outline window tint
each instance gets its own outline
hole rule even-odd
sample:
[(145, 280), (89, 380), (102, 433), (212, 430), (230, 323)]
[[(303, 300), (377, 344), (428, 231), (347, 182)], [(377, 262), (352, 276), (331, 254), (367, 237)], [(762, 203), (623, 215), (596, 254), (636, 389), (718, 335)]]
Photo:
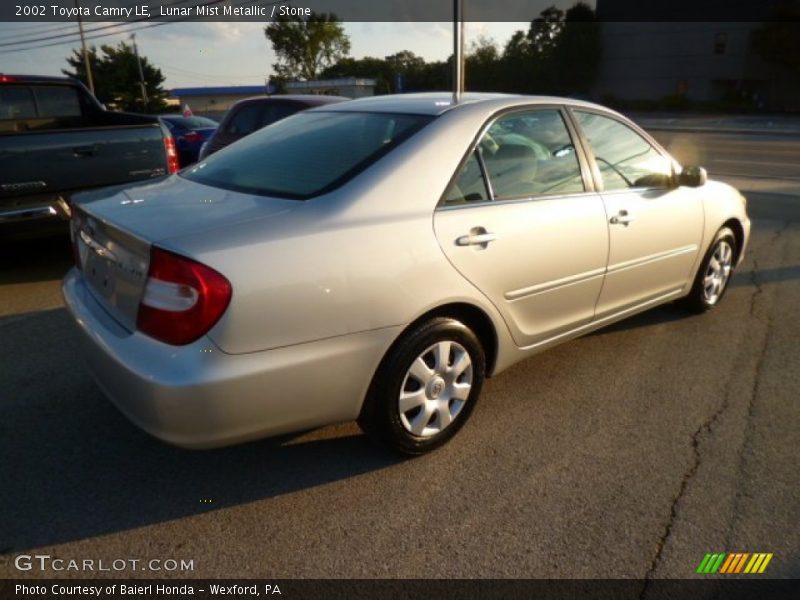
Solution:
[(264, 109), (263, 105), (257, 104), (249, 104), (239, 109), (233, 117), (227, 127), (227, 133), (243, 136), (251, 133), (260, 128), (263, 120), (263, 113)]
[(217, 122), (207, 118), (198, 116), (194, 116), (190, 117), (168, 117), (163, 119), (166, 124), (171, 127), (177, 127), (184, 130), (211, 128), (217, 127)]
[(477, 156), (477, 149), (470, 156), (458, 175), (449, 188), (445, 195), (444, 202), (447, 205), (456, 205), (470, 202), (487, 201), (488, 197), (485, 182)]
[(285, 103), (274, 103), (267, 106), (263, 118), (262, 127), (266, 126), (285, 118), (305, 108), (300, 105)]
[(587, 138), (601, 173), (605, 190), (617, 190), (635, 187), (667, 187), (670, 183), (672, 172), (671, 160), (663, 156), (640, 135), (628, 126), (614, 119), (596, 114), (576, 111), (575, 114)]
[(479, 146), (495, 199), (502, 199), (582, 192), (584, 188), (580, 167), (570, 135), (558, 110), (546, 109), (509, 114), (499, 119), (491, 126), (480, 142)]
[(62, 86), (37, 86), (34, 89), (38, 106), (39, 118), (60, 117), (77, 117), (81, 116), (81, 108), (79, 98), (77, 92), (74, 88)]
[(257, 132), (228, 147), (181, 175), (200, 183), (243, 192), (291, 198), (304, 199), (337, 187), (380, 158), (429, 122), (431, 117), (415, 115), (398, 115), (381, 113), (329, 112), (303, 112)]
[(32, 94), (29, 88), (14, 86), (0, 86), (0, 120), (19, 119), (28, 119), (35, 118), (36, 114), (35, 106)]

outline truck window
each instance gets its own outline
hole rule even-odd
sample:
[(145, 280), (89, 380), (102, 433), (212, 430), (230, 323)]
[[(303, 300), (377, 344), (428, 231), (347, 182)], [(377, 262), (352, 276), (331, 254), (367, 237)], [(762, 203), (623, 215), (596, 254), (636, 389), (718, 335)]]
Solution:
[(26, 87), (14, 86), (0, 86), (0, 120), (9, 120), (28, 119), (36, 117), (36, 111), (33, 96), (30, 89)]
[(74, 88), (62, 86), (38, 86), (34, 88), (38, 106), (39, 118), (65, 117), (80, 117), (82, 113), (78, 94)]

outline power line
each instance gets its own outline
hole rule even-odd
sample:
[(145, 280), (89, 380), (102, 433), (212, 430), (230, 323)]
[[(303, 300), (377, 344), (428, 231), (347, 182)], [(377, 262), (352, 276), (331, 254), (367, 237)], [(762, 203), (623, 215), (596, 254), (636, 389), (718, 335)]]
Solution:
[[(167, 21), (162, 21), (130, 29), (124, 29), (108, 33), (102, 33), (86, 36), (86, 40), (92, 40), (117, 35), (126, 35), (133, 32), (175, 23), (188, 21), (193, 18), (188, 16), (186, 17), (180, 17)], [(7, 54), (20, 52), (76, 43), (78, 40), (73, 39), (62, 41), (54, 42), (21, 48), (4, 49), (2, 54)], [(114, 27), (127, 27), (131, 25), (135, 25), (143, 21), (153, 20), (152, 19), (141, 19), (134, 21), (123, 23), (117, 23), (99, 28), (91, 29), (96, 32), (100, 29), (108, 29)], [(208, 6), (221, 3), (226, 0), (212, 0), (203, 4), (202, 6)]]
[[(36, 38), (32, 38), (19, 41), (0, 43), (0, 47), (28, 44), (74, 36), (77, 34), (73, 33), (65, 33)], [(119, 23), (113, 23), (97, 27), (94, 27), (85, 29), (85, 33), (91, 33), (134, 24), (153, 20), (158, 17), (141, 17), (141, 18)], [(199, 4), (195, 6), (208, 6), (222, 2), (223, 0), (212, 0), (201, 5)], [(188, 2), (194, 0), (176, 0), (171, 6)]]

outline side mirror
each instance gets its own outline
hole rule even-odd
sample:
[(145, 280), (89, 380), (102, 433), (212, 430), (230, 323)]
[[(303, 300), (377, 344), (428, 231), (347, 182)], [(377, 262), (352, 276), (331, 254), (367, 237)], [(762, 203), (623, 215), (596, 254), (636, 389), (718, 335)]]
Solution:
[(676, 180), (679, 186), (693, 187), (702, 187), (707, 181), (707, 172), (703, 167), (695, 166), (684, 167)]

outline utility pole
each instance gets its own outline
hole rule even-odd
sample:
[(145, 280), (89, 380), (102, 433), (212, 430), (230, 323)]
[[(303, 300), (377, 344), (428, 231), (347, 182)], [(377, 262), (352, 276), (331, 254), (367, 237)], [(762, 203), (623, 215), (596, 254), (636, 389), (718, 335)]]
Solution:
[(95, 92), (93, 77), (90, 61), (89, 54), (86, 46), (84, 32), (80, 12), (79, 0), (74, 0), (74, 5), (76, 9), (76, 13), (79, 29), (81, 44), (87, 78), (87, 82), (90, 90), (94, 96)]
[(454, 21), (453, 19), (454, 31), (453, 74), (453, 102), (457, 104), (464, 90), (464, 58), (463, 56), (464, 44), (463, 11), (462, 0), (454, 0)]
[(137, 62), (140, 81), (141, 91), (143, 106), (143, 111), (146, 111), (148, 100), (142, 66), (140, 57), (139, 56), (138, 49), (135, 38), (136, 34), (132, 32), (131, 36), (134, 52)]

